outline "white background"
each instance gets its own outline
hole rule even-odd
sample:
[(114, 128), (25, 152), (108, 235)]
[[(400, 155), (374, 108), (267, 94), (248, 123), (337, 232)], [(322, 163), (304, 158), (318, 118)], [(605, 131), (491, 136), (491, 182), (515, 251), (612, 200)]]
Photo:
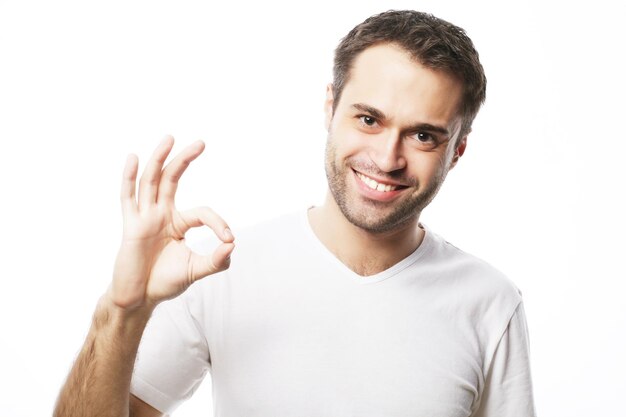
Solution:
[[(177, 138), (175, 149), (202, 138), (208, 148), (184, 175), (177, 199), (179, 209), (210, 204), (235, 228), (321, 202), (326, 188), (322, 161), (325, 138), (322, 110), (324, 89), (331, 76), (332, 51), (341, 37), (367, 16), (393, 7), (426, 10), (465, 28), (477, 46), (488, 77), (488, 101), (475, 123), (467, 152), (422, 220), (457, 246), (484, 258), (509, 275), (524, 293), (530, 331), (536, 403), (540, 416), (607, 416), (621, 413), (626, 386), (625, 227), (624, 181), (626, 72), (623, 22), (626, 12), (622, 2), (550, 2), (406, 1), (260, 2), (219, 4), (183, 1), (0, 1), (1, 262), (0, 269), (0, 414), (15, 417), (49, 415), (60, 387), (88, 329), (94, 305), (108, 283), (122, 228), (117, 189), (127, 153), (138, 153), (141, 167), (161, 137), (169, 132)], [(193, 399), (181, 407), (177, 417), (211, 415), (210, 383), (207, 379)]]

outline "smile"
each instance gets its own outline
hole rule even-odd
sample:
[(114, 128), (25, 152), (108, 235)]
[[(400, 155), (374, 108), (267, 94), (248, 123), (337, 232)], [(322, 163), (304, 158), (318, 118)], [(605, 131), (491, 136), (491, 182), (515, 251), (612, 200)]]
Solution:
[(389, 192), (394, 191), (401, 187), (396, 185), (386, 184), (382, 184), (371, 178), (359, 172), (355, 171), (356, 174), (361, 181), (371, 189), (381, 192)]

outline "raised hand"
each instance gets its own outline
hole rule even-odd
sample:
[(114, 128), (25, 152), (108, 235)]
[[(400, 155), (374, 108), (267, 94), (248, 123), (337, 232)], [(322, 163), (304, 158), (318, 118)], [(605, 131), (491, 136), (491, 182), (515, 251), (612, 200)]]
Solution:
[[(123, 238), (116, 260), (109, 294), (113, 303), (120, 307), (130, 309), (146, 305), (152, 306), (181, 294), (196, 280), (228, 268), (234, 240), (232, 233), (225, 222), (209, 208), (202, 207), (180, 212), (175, 209), (174, 199), (179, 179), (191, 162), (204, 151), (204, 143), (200, 141), (191, 144), (181, 152), (163, 169), (163, 165), (173, 146), (174, 139), (168, 136), (158, 145), (146, 166), (139, 182), (137, 199), (135, 194), (138, 160), (134, 154), (129, 155), (124, 170), (121, 191), (121, 200), (123, 215)], [(185, 244), (184, 235), (191, 227), (209, 226), (223, 243), (210, 256), (200, 256), (189, 249)]]

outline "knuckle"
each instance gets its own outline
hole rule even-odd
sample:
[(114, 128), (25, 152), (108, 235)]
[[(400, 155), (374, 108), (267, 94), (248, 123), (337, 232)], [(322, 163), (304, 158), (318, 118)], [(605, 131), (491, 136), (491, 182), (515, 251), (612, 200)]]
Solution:
[(214, 273), (219, 271), (219, 269), (215, 264), (211, 258), (209, 261), (209, 273)]
[(178, 182), (181, 177), (181, 174), (166, 169), (163, 172), (162, 178), (170, 182), (174, 183)]
[(230, 257), (225, 260), (223, 265), (221, 269), (221, 271), (228, 269), (230, 267), (231, 261)]
[(157, 182), (155, 178), (151, 177), (147, 178), (144, 176), (142, 176), (139, 182), (140, 186), (151, 186), (156, 184)]

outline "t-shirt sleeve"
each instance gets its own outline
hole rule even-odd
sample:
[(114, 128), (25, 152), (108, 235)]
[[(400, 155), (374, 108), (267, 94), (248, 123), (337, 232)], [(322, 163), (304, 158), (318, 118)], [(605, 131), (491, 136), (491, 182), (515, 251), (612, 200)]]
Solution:
[(528, 333), (523, 304), (520, 302), (497, 346), (490, 365), (480, 403), (473, 417), (532, 417), (536, 416), (534, 404), (530, 369)]
[(131, 384), (131, 393), (165, 414), (171, 414), (181, 403), (190, 398), (202, 381), (209, 368), (209, 353), (207, 341), (189, 310), (185, 294), (160, 304), (155, 310), (144, 332), (140, 345)]

